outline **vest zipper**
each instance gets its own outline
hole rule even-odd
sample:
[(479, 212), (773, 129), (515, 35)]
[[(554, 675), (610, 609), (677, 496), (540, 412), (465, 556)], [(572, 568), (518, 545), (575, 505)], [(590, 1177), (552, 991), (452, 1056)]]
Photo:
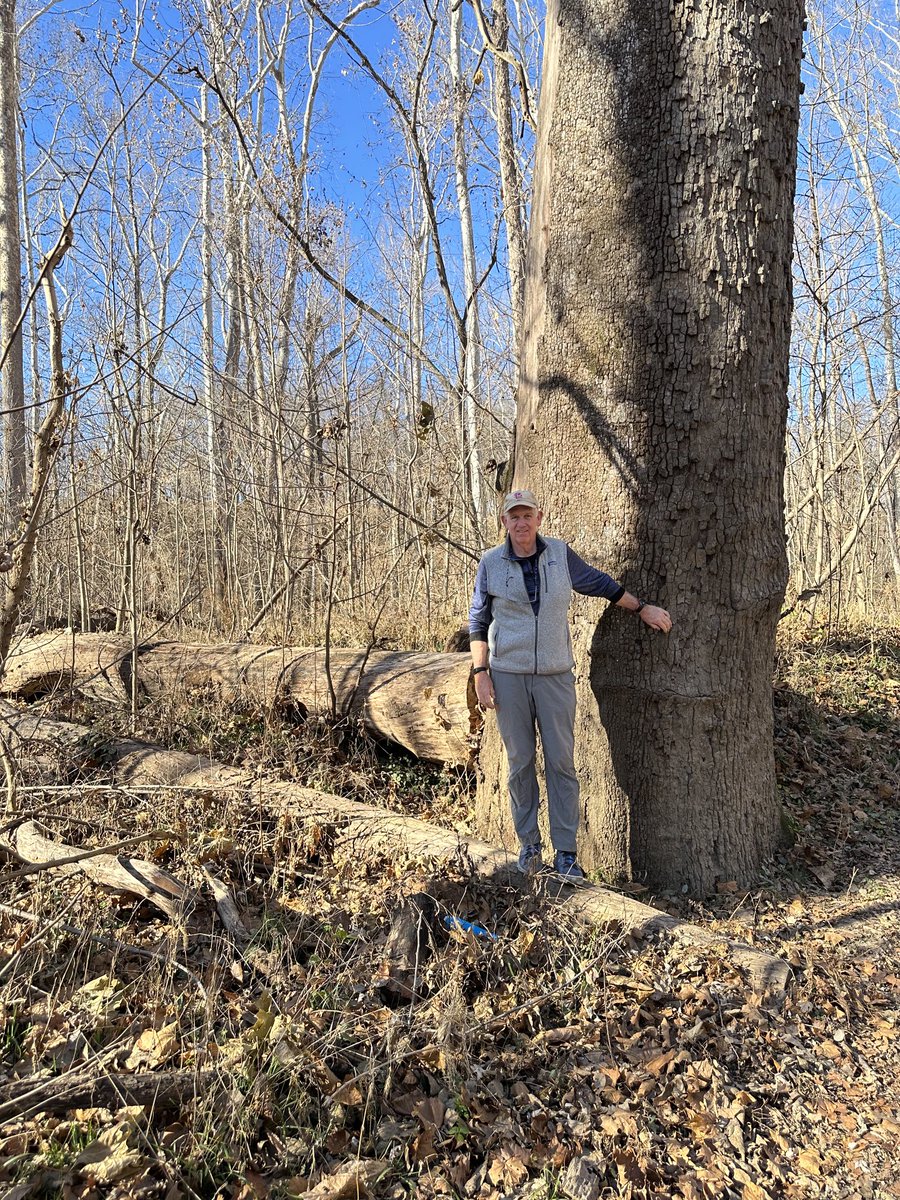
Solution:
[[(547, 583), (546, 566), (544, 562), (544, 554), (538, 559), (538, 572), (539, 594), (538, 598), (540, 610), (540, 602), (547, 591)], [(539, 612), (535, 616), (534, 662), (534, 674), (538, 674), (538, 630)]]

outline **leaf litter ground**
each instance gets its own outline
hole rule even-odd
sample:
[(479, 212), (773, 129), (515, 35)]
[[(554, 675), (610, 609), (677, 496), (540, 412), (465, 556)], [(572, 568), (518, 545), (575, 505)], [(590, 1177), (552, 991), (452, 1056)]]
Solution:
[[(725, 880), (710, 901), (643, 895), (649, 902), (790, 960), (796, 983), (780, 1005), (749, 994), (739, 971), (709, 951), (693, 954), (560, 920), (542, 895), (491, 886), (467, 877), (463, 863), (386, 859), (331, 850), (327, 828), (298, 835), (283, 816), (250, 810), (241, 796), (56, 789), (23, 792), (33, 815), (62, 840), (97, 845), (145, 829), (172, 825), (182, 840), (158, 846), (160, 863), (200, 888), (204, 862), (226, 879), (254, 936), (248, 948), (235, 945), (203, 901), (176, 930), (146, 905), (111, 897), (81, 878), (42, 873), (4, 886), (0, 1106), (14, 1084), (104, 1078), (110, 1088), (102, 1104), (48, 1105), (44, 1094), (0, 1108), (0, 1185), (9, 1197), (222, 1197), (494, 1196), (807, 1198), (899, 1197), (900, 957), (897, 950), (900, 742), (900, 637), (818, 644), (798, 640), (782, 649), (776, 686), (776, 754), (788, 844), (752, 894)], [(465, 829), (469, 814), (460, 781), (380, 758), (363, 763), (322, 729), (302, 742), (245, 714), (208, 722), (168, 711), (169, 732), (219, 756), (248, 757), (344, 794), (381, 797)], [(415, 979), (416, 1002), (399, 1002), (382, 985), (387, 934), (404, 899), (427, 889), (439, 899), (430, 955)], [(127, 1080), (174, 1080), (176, 1097), (128, 1104)], [(496, 941), (443, 927), (447, 912), (488, 928)], [(24, 763), (24, 785), (46, 783), (47, 763)]]

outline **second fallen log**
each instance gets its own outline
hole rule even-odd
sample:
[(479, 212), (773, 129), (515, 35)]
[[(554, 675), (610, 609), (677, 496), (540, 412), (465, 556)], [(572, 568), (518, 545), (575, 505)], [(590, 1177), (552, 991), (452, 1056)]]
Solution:
[(16, 829), (15, 849), (20, 858), (27, 864), (44, 864), (49, 869), (68, 874), (82, 872), (101, 885), (137, 896), (149, 901), (171, 918), (177, 917), (183, 910), (189, 895), (183, 885), (168, 872), (148, 861), (119, 854), (84, 852), (83, 848), (69, 845), (47, 837), (34, 821), (26, 821)]

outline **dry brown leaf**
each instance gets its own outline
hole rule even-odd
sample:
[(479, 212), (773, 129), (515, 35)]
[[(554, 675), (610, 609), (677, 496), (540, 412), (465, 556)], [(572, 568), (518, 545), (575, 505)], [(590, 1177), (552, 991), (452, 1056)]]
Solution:
[(629, 1148), (619, 1148), (613, 1153), (612, 1157), (616, 1164), (620, 1185), (629, 1185), (640, 1188), (645, 1184), (646, 1174), (634, 1153)]
[(697, 1137), (704, 1138), (709, 1136), (716, 1131), (717, 1127), (716, 1121), (709, 1113), (702, 1111), (695, 1111), (686, 1122), (687, 1125)]
[(745, 1155), (745, 1147), (743, 1131), (741, 1124), (736, 1118), (732, 1118), (726, 1126), (725, 1133), (729, 1142), (739, 1156), (743, 1158)]
[(632, 1138), (637, 1136), (637, 1122), (628, 1108), (620, 1108), (611, 1113), (603, 1114), (600, 1119), (600, 1125), (603, 1132), (611, 1136), (623, 1133)]
[(411, 1157), (414, 1162), (423, 1163), (435, 1157), (434, 1140), (434, 1127), (425, 1127), (414, 1139), (410, 1152)]
[(508, 1189), (517, 1187), (527, 1179), (529, 1173), (527, 1163), (530, 1158), (530, 1152), (524, 1147), (515, 1145), (510, 1147), (504, 1146), (499, 1155), (494, 1158), (489, 1166), (487, 1174), (490, 1181), (496, 1185), (501, 1185)]
[(444, 1123), (446, 1116), (446, 1107), (440, 1099), (428, 1097), (420, 1100), (413, 1109), (413, 1114), (421, 1121), (423, 1129), (439, 1130)]
[(128, 1140), (133, 1128), (127, 1125), (117, 1125), (104, 1131), (79, 1154), (75, 1161), (75, 1165), (82, 1175), (92, 1178), (100, 1184), (109, 1184), (136, 1173), (148, 1166), (148, 1160), (138, 1151), (129, 1147)]
[(153, 1068), (171, 1059), (179, 1050), (178, 1027), (177, 1021), (158, 1030), (150, 1028), (143, 1031), (137, 1039), (126, 1061), (126, 1068), (133, 1070), (145, 1066)]
[(269, 1181), (257, 1173), (245, 1169), (243, 1173), (243, 1181), (235, 1185), (232, 1195), (234, 1200), (265, 1200), (271, 1188)]
[(771, 1193), (759, 1184), (751, 1180), (747, 1180), (741, 1184), (741, 1200), (771, 1200)]
[(86, 983), (73, 994), (68, 1007), (87, 1010), (96, 1019), (105, 1019), (119, 1004), (118, 994), (122, 986), (119, 980), (108, 975), (102, 975)]
[(543, 1041), (550, 1045), (562, 1045), (579, 1037), (584, 1032), (581, 1026), (575, 1025), (568, 1025), (570, 1026), (559, 1027), (543, 1031), (536, 1037), (535, 1041)]
[(671, 1063), (676, 1056), (677, 1052), (674, 1048), (658, 1055), (645, 1064), (645, 1070), (656, 1078), (664, 1068)]
[(410, 1058), (422, 1065), (436, 1070), (443, 1071), (446, 1069), (446, 1057), (443, 1050), (434, 1046), (426, 1046), (413, 1054)]
[(834, 883), (836, 877), (836, 873), (833, 867), (826, 863), (816, 866), (810, 866), (810, 871), (825, 889), (831, 888)]
[(807, 1175), (819, 1175), (822, 1167), (822, 1160), (819, 1154), (813, 1149), (804, 1149), (799, 1154), (797, 1158), (797, 1165), (800, 1171)]
[(370, 1190), (380, 1177), (390, 1169), (391, 1164), (386, 1160), (362, 1159), (348, 1166), (344, 1166), (321, 1180), (315, 1187), (305, 1192), (305, 1196), (310, 1200), (362, 1200), (370, 1194)]
[(354, 1108), (364, 1103), (364, 1097), (361, 1088), (356, 1078), (352, 1077), (341, 1084), (329, 1095), (329, 1101), (334, 1104), (339, 1104)]

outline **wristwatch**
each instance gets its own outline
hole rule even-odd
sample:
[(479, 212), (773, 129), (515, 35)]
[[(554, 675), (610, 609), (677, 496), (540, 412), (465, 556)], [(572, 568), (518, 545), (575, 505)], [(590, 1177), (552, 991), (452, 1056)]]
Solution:
[(472, 674), (477, 675), (478, 673), (490, 671), (488, 666), (479, 666), (477, 667), (473, 667)]
[(638, 600), (638, 606), (635, 610), (631, 610), (636, 614), (639, 614), (646, 605), (647, 602), (642, 600)]

